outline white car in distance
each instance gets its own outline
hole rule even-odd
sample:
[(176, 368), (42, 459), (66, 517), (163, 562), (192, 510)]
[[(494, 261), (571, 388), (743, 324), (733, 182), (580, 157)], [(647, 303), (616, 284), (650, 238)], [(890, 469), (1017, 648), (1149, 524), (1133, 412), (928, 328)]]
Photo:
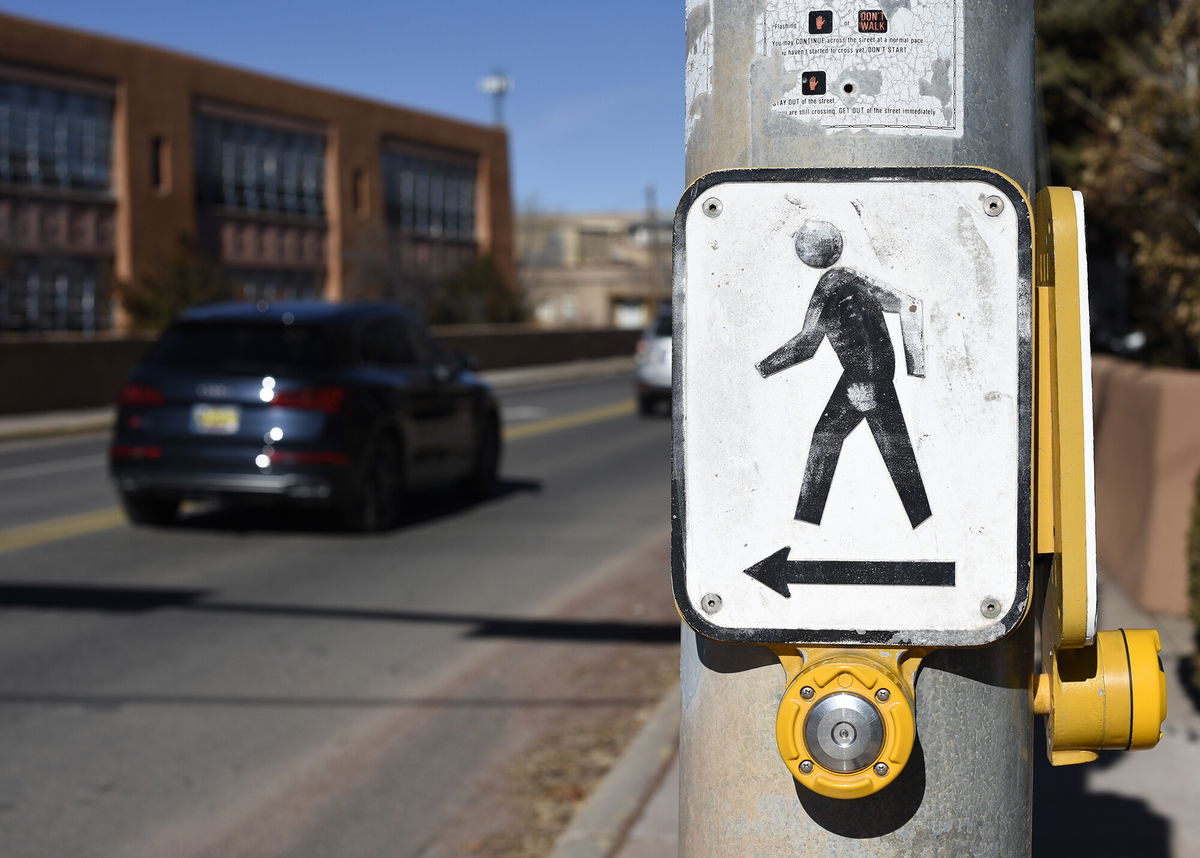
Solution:
[(662, 405), (669, 412), (671, 400), (672, 370), (671, 362), (672, 350), (672, 317), (670, 303), (663, 303), (637, 342), (635, 357), (635, 386), (639, 412), (643, 415), (654, 415)]

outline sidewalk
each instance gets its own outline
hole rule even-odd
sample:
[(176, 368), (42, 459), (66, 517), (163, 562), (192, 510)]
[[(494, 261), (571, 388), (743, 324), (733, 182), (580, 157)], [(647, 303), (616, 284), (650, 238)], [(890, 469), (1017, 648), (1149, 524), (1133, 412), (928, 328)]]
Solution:
[[(510, 390), (535, 385), (631, 375), (633, 370), (633, 357), (629, 356), (547, 365), (541, 365), (481, 372), (480, 376), (497, 390)], [(0, 442), (13, 440), (105, 431), (111, 430), (116, 411), (112, 405), (103, 407), (0, 416)]]
[[(1145, 614), (1116, 587), (1100, 580), (1099, 628), (1158, 628), (1163, 641), (1162, 659), (1168, 683), (1168, 713), (1159, 747), (1145, 752), (1103, 752), (1099, 761), (1088, 765), (1054, 768), (1046, 764), (1038, 741), (1034, 789), (1034, 855), (1130, 856), (1140, 858), (1200, 858), (1200, 716), (1180, 682), (1180, 662), (1194, 651), (1190, 625), (1186, 618)], [(551, 858), (664, 858), (678, 854), (679, 769), (677, 756), (671, 755), (668, 764), (648, 753), (644, 735), (663, 731), (664, 724), (678, 725), (678, 690), (676, 686), (665, 695), (659, 709), (561, 837)], [(612, 812), (615, 799), (623, 794), (630, 809), (623, 817)], [(1044, 732), (1044, 719), (1036, 718), (1035, 734)], [(629, 793), (642, 783), (641, 800)], [(640, 779), (629, 770), (639, 769)]]

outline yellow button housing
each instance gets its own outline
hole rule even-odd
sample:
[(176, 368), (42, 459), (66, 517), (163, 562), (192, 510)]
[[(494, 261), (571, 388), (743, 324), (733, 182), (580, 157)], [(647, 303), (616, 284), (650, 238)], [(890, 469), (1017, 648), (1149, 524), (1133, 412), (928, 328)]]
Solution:
[[(859, 798), (876, 792), (893, 782), (909, 759), (915, 739), (915, 723), (911, 682), (894, 667), (900, 652), (886, 659), (874, 657), (865, 651), (834, 651), (825, 657), (816, 658), (791, 678), (777, 712), (776, 734), (779, 751), (787, 768), (802, 785), (824, 796), (843, 799)], [(882, 741), (878, 751), (860, 768), (848, 772), (836, 771), (821, 764), (819, 755), (807, 746), (805, 726), (814, 708), (832, 695), (854, 695), (874, 708), (882, 725)]]

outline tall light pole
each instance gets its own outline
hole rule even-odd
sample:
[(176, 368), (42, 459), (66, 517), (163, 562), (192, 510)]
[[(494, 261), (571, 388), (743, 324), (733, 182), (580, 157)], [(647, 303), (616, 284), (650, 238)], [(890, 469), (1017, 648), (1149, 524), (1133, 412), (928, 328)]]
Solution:
[(513, 89), (513, 80), (503, 71), (498, 69), (492, 74), (481, 79), (479, 83), (480, 90), (486, 94), (491, 95), (493, 99), (493, 124), (499, 127), (504, 127), (503, 104), (505, 95)]

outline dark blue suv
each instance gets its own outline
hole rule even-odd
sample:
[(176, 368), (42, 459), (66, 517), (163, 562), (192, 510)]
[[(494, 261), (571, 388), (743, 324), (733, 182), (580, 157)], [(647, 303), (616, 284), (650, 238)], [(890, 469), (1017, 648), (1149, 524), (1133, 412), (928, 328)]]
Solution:
[(450, 482), (478, 497), (494, 490), (502, 451), (498, 404), (491, 390), (475, 375), (472, 359), (447, 353), (408, 312), (387, 304), (274, 303), (213, 305), (185, 313), (159, 338), (122, 389), (114, 439), (110, 449), (110, 471), (129, 517), (134, 523), (163, 524), (173, 521), (184, 498), (211, 497), (227, 500), (265, 498), (335, 509), (350, 529), (379, 530), (395, 523), (407, 491)]

